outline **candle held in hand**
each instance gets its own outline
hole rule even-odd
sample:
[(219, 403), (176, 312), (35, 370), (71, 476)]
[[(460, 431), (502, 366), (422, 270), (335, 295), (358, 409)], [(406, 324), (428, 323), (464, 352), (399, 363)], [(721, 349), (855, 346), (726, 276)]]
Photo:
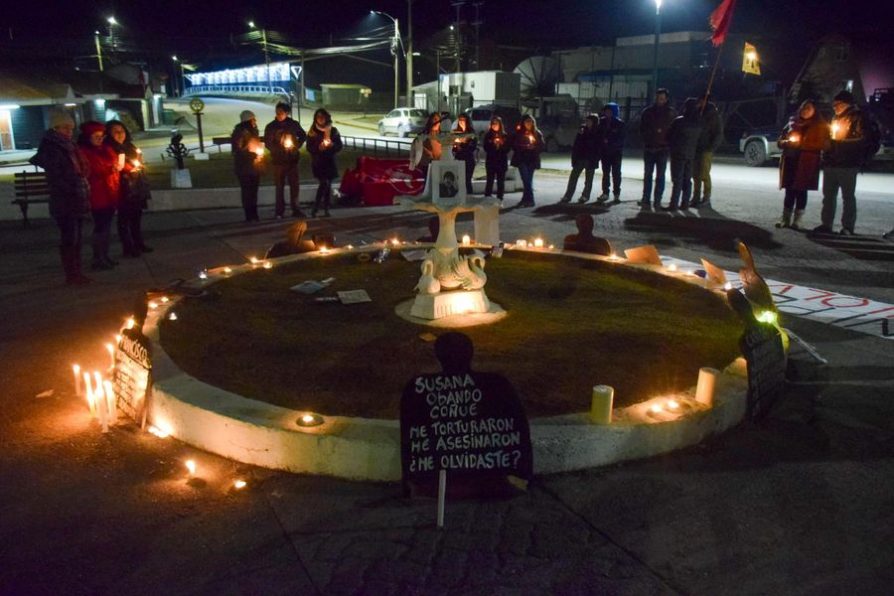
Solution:
[(288, 136), (283, 138), (283, 147), (286, 149), (291, 149), (294, 147), (294, 143), (291, 137)]
[(800, 140), (800, 136), (797, 132), (793, 132), (788, 136), (788, 141), (792, 143), (798, 143)]

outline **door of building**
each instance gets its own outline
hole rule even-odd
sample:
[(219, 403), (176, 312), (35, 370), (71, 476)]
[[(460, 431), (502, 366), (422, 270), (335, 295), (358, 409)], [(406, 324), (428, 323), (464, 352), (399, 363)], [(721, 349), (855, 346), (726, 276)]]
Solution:
[(0, 150), (11, 150), (15, 149), (10, 110), (0, 109)]

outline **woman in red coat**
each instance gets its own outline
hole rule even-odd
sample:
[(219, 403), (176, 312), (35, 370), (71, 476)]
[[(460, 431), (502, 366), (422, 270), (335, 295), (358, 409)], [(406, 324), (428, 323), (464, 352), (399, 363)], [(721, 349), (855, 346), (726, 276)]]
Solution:
[(105, 133), (105, 126), (99, 122), (89, 121), (81, 124), (81, 133), (78, 141), (79, 151), (88, 164), (88, 179), (90, 190), (90, 206), (94, 224), (92, 239), (93, 249), (92, 269), (97, 270), (107, 270), (118, 264), (109, 257), (109, 249), (111, 224), (119, 201), (120, 189), (120, 172), (124, 165), (114, 150), (104, 143)]
[(828, 124), (819, 113), (811, 99), (802, 103), (796, 117), (792, 118), (781, 133), (778, 145), (784, 150), (780, 163), (780, 188), (785, 189), (784, 208), (782, 216), (775, 227), (799, 229), (807, 201), (807, 191), (818, 189), (819, 175), (821, 164), (821, 152), (828, 146), (830, 138), (830, 129)]

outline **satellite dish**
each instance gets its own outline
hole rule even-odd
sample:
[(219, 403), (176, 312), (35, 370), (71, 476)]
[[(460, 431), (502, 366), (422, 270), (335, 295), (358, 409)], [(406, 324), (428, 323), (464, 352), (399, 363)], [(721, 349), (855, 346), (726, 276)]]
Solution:
[(563, 79), (558, 61), (550, 57), (544, 56), (532, 56), (521, 62), (512, 72), (520, 74), (520, 91), (523, 98), (550, 96), (555, 94), (555, 85)]

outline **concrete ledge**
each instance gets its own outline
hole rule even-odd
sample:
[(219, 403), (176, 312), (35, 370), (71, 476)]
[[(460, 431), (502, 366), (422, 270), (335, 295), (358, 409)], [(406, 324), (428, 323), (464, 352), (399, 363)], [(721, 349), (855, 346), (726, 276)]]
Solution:
[[(305, 413), (249, 399), (204, 383), (182, 372), (159, 345), (158, 321), (176, 309), (176, 300), (149, 312), (144, 330), (153, 343), (153, 387), (149, 405), (150, 422), (181, 441), (237, 461), (297, 473), (321, 474), (360, 480), (396, 481), (401, 478), (399, 421), (322, 415), (325, 421), (316, 427), (300, 427), (296, 421)], [(676, 396), (662, 396), (614, 412), (612, 425), (593, 425), (584, 413), (530, 420), (535, 469), (538, 474), (565, 472), (657, 455), (699, 443), (706, 437), (737, 425), (745, 415), (747, 384), (744, 374), (744, 362), (740, 357), (718, 378), (713, 409), (694, 402), (694, 387)], [(649, 404), (671, 398), (678, 399), (688, 412), (671, 420), (650, 419)], [(264, 262), (233, 267), (225, 274), (222, 267), (209, 272), (209, 279), (198, 284), (205, 285), (263, 266)], [(272, 265), (321, 256), (312, 252), (271, 261)], [(600, 257), (567, 254), (571, 257), (604, 260)], [(348, 251), (342, 248), (331, 253)]]

